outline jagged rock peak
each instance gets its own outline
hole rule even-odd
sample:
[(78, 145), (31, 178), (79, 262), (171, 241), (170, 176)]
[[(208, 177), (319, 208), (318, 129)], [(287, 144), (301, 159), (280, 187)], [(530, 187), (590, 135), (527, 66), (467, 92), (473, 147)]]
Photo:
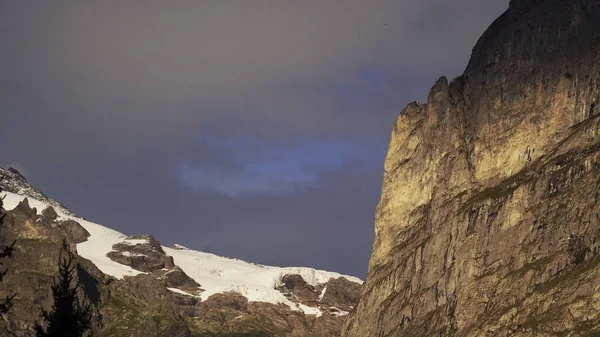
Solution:
[(6, 170), (14, 175), (20, 177), (20, 179), (25, 180), (26, 182), (26, 178), (16, 169), (12, 167), (10, 167)]
[(66, 207), (46, 195), (38, 189), (31, 185), (23, 175), (17, 170), (11, 167), (7, 168), (9, 169), (0, 168), (0, 188), (4, 191), (29, 197), (33, 199), (41, 201), (58, 209), (62, 212), (69, 215), (74, 215), (66, 209)]
[[(9, 169), (0, 168), (0, 186), (3, 189), (13, 193), (17, 193), (23, 190), (34, 190), (34, 188), (30, 185), (25, 177), (17, 170), (11, 167), (7, 168)], [(38, 191), (40, 194), (42, 193)]]

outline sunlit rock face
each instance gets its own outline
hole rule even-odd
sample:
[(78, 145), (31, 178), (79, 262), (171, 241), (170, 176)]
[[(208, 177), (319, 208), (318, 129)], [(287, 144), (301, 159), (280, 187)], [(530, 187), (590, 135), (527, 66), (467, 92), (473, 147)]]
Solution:
[(600, 259), (597, 255), (600, 237), (600, 2), (595, 0), (512, 0), (508, 10), (493, 23), (476, 44), (464, 74), (450, 82), (441, 77), (430, 91), (427, 104), (411, 103), (401, 112), (393, 129), (386, 159), (381, 199), (377, 208), (375, 229), (376, 236), (367, 279), (362, 289), (361, 298), (342, 334), (348, 337), (379, 336), (592, 336), (600, 332)]

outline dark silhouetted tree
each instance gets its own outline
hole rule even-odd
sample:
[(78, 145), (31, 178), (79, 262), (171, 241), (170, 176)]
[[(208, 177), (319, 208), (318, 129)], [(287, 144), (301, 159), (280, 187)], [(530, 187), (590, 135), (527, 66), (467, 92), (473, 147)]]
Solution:
[(61, 256), (59, 262), (59, 275), (52, 288), (54, 303), (50, 312), (44, 310), (42, 314), (46, 322), (45, 327), (41, 325), (36, 325), (36, 332), (38, 337), (82, 337), (91, 328), (92, 310), (90, 305), (81, 301), (77, 295), (82, 286), (79, 282), (74, 280), (75, 269), (74, 257), (71, 252), (67, 252), (67, 257)]
[[(0, 245), (0, 259), (9, 258), (11, 257), (14, 249), (15, 241), (10, 245)], [(7, 296), (4, 300), (0, 302), (0, 314), (4, 314), (8, 312), (8, 311), (12, 305), (12, 301), (16, 294), (11, 296)], [(6, 214), (4, 213), (3, 208), (3, 198), (0, 198), (0, 228), (3, 224), (4, 218)], [(8, 270), (6, 269), (0, 272), (0, 281), (1, 283)], [(0, 187), (0, 193), (3, 191)], [(0, 261), (0, 267), (2, 264)]]

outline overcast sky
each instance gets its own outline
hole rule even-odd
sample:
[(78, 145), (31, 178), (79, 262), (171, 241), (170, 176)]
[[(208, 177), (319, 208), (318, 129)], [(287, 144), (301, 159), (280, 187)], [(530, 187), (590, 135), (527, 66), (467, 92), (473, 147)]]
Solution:
[(165, 245), (177, 243), (199, 250), (265, 264), (314, 267), (365, 277), (372, 244), (375, 208), (379, 198), (383, 161), (393, 123), (404, 106), (412, 100), (425, 100), (429, 89), (442, 74), (452, 78), (463, 72), (473, 45), (490, 23), (508, 7), (508, 0), (319, 0), (275, 1), (257, 0), (183, 1), (68, 1), (4, 0), (0, 2), (0, 145), (0, 166), (18, 168), (35, 186), (83, 217), (128, 234), (151, 234)]

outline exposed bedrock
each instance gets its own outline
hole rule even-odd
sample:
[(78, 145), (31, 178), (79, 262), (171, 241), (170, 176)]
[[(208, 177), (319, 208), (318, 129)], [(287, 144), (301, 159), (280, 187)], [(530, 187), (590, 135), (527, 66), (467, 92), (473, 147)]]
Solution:
[(342, 335), (352, 337), (377, 336), (592, 336), (600, 332), (600, 258), (598, 252), (600, 231), (600, 2), (589, 0), (513, 0), (508, 11), (498, 18), (477, 42), (464, 74), (449, 83), (442, 76), (432, 88), (426, 104), (412, 102), (401, 112), (393, 129), (386, 159), (381, 198), (376, 211), (376, 236), (367, 279), (362, 289), (361, 299)]

